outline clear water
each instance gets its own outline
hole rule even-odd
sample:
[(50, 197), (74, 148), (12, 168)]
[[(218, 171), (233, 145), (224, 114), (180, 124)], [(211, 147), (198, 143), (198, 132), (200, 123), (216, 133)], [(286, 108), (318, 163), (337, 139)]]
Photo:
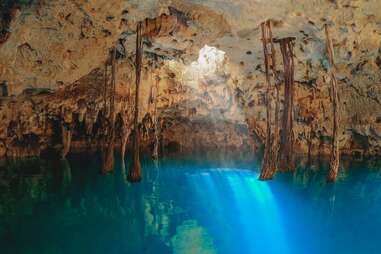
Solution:
[(356, 162), (344, 162), (346, 169), (342, 171), (336, 184), (326, 184), (325, 179), (326, 174), (325, 165), (316, 165), (306, 169), (301, 166), (295, 174), (278, 174), (273, 181), (265, 182), (257, 181), (259, 162), (255, 157), (234, 155), (230, 157), (223, 154), (210, 156), (188, 156), (162, 159), (156, 164), (148, 159), (143, 161), (144, 181), (138, 184), (130, 184), (125, 181), (125, 172), (119, 159), (112, 175), (99, 175), (101, 159), (96, 155), (73, 155), (66, 161), (49, 161), (33, 160), (13, 162), (0, 167), (0, 253), (59, 253), (156, 253), (192, 253), (196, 254), (217, 253), (381, 253), (381, 167), (378, 161)]

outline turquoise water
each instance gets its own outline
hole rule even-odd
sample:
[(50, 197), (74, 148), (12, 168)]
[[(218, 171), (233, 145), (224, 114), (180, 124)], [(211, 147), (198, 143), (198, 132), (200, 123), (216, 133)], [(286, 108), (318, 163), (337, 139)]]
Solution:
[(345, 160), (338, 182), (334, 185), (325, 183), (326, 167), (324, 163), (305, 168), (301, 166), (295, 174), (278, 174), (273, 181), (265, 182), (258, 181), (259, 160), (255, 156), (216, 154), (212, 155), (168, 157), (156, 163), (148, 159), (143, 161), (144, 181), (138, 184), (131, 184), (126, 181), (126, 173), (119, 158), (113, 175), (103, 175), (99, 173), (101, 162), (100, 155), (70, 155), (67, 161), (30, 160), (13, 162), (0, 166), (0, 253), (134, 253), (193, 253), (197, 254), (214, 253), (381, 253), (381, 165), (375, 161), (349, 162)]

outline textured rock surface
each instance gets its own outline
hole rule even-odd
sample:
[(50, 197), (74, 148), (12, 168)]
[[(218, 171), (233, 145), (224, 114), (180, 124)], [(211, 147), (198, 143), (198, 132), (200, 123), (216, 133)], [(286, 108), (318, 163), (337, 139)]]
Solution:
[[(0, 82), (6, 80), (11, 97), (1, 98), (0, 155), (20, 155), (37, 154), (45, 148), (62, 146), (61, 125), (68, 124), (74, 129), (72, 148), (101, 145), (103, 108), (103, 69), (111, 47), (116, 46), (118, 50), (117, 103), (119, 134), (130, 127), (134, 76), (133, 67), (136, 22), (147, 18), (155, 18), (145, 23), (146, 34), (141, 106), (142, 131), (147, 144), (152, 143), (152, 117), (155, 111), (152, 101), (152, 89), (158, 81), (158, 117), (160, 122), (162, 143), (186, 149), (199, 146), (252, 147), (264, 138), (265, 119), (263, 54), (261, 49), (259, 24), (266, 19), (274, 20), (274, 37), (295, 36), (296, 80), (295, 136), (299, 151), (306, 152), (310, 135), (313, 153), (328, 153), (332, 134), (331, 103), (329, 99), (329, 77), (326, 71), (328, 62), (325, 53), (323, 24), (329, 23), (334, 45), (339, 85), (342, 131), (340, 143), (344, 153), (381, 154), (381, 4), (378, 0), (362, 1), (329, 1), (325, 0), (297, 1), (274, 0), (270, 1), (246, 0), (139, 1), (101, 0), (82, 1), (57, 0), (53, 1), (34, 1), (31, 6), (16, 11), (10, 24), (9, 37), (0, 44)], [(278, 51), (278, 69), (282, 70), (280, 53)]]

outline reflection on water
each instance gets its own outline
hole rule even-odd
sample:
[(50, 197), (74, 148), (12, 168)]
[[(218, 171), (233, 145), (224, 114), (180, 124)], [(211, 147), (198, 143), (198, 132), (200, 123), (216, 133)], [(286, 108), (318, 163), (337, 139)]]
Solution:
[(338, 183), (334, 185), (325, 184), (326, 163), (314, 164), (307, 168), (301, 166), (295, 174), (278, 174), (272, 182), (257, 181), (259, 162), (254, 156), (217, 154), (210, 156), (185, 156), (163, 159), (156, 162), (146, 159), (141, 163), (144, 170), (144, 180), (138, 184), (131, 184), (126, 181), (126, 166), (130, 161), (123, 162), (117, 158), (114, 173), (109, 175), (100, 174), (102, 158), (96, 154), (71, 155), (68, 160), (56, 161), (29, 160), (15, 161), (0, 165), (0, 253), (166, 253), (227, 253), (381, 253), (381, 167), (378, 161), (354, 162), (344, 160), (345, 170), (341, 171)]

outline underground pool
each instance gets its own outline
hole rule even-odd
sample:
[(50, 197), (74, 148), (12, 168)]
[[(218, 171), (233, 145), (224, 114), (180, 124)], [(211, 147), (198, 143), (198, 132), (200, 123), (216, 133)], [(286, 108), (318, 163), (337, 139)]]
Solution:
[(73, 154), (66, 160), (47, 160), (35, 159), (11, 161), (3, 164), (0, 170), (0, 243), (1, 253), (221, 253), (377, 253), (381, 246), (381, 173), (379, 161), (348, 161), (340, 172), (337, 183), (331, 185), (326, 182), (327, 162), (315, 162), (308, 166), (299, 166), (296, 172), (291, 174), (278, 173), (273, 181), (258, 181), (260, 159), (256, 156), (245, 154), (179, 155), (166, 157), (156, 161), (146, 158), (142, 159), (143, 181), (134, 185), (126, 181), (126, 167), (128, 159), (124, 162), (117, 158), (114, 173), (106, 175), (99, 174), (101, 156), (97, 154)]

